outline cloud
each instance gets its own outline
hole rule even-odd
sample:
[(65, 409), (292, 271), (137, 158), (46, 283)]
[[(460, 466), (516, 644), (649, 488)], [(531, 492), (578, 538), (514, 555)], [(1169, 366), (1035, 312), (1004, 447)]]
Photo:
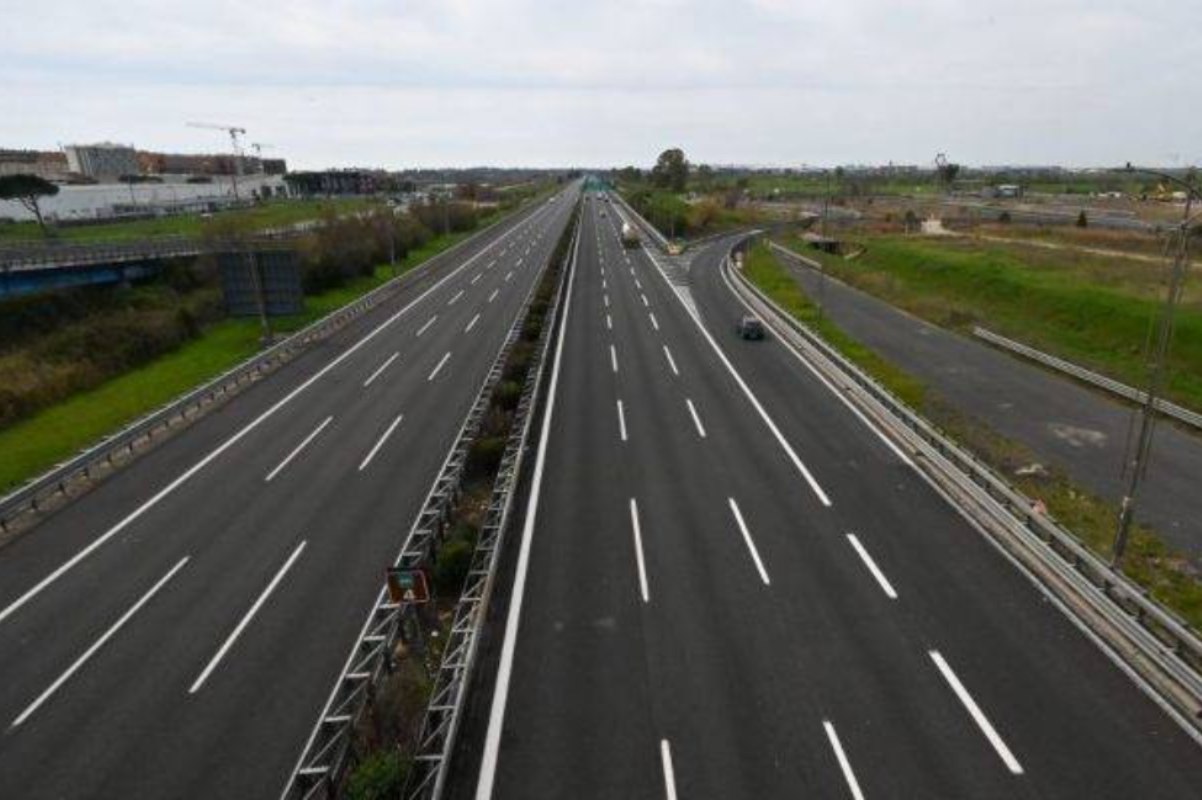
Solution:
[(96, 138), (132, 141), (144, 147), (196, 150), (220, 147), (219, 137), (183, 127), (188, 119), (211, 119), (245, 125), (252, 140), (272, 142), (297, 165), (648, 163), (662, 147), (679, 142), (695, 160), (761, 163), (927, 161), (939, 149), (967, 162), (1064, 162), (1078, 164), (1202, 157), (1193, 72), (1202, 55), (1202, 42), (1176, 33), (1202, 27), (1202, 3), (1162, 0), (1014, 0), (1004, 6), (946, 0), (846, 0), (836, 3), (771, 0), (576, 4), (545, 1), (409, 0), (147, 2), (143, 0), (48, 1), (5, 9), (7, 28), (21, 32), (0, 55), (0, 143), (30, 146)]

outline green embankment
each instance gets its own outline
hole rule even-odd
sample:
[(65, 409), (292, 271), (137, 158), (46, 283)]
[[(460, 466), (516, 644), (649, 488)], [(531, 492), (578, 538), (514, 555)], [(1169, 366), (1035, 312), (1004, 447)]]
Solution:
[[(225, 319), (205, 328), (201, 336), (148, 363), (0, 430), (0, 492), (6, 491), (73, 455), (101, 438), (252, 356), (258, 348), (259, 322), (253, 319)], [(382, 264), (371, 277), (359, 277), (338, 288), (307, 297), (305, 313), (272, 320), (276, 332), (292, 332), (350, 302), (393, 277), (393, 268)], [(471, 235), (472, 231), (437, 237), (398, 261), (395, 274), (402, 274)], [(497, 214), (480, 220), (476, 231), (496, 220)]]
[[(1025, 446), (1001, 436), (981, 422), (953, 409), (922, 382), (864, 347), (826, 318), (820, 318), (816, 306), (763, 244), (751, 248), (744, 269), (749, 279), (795, 317), (818, 331), (825, 339), (906, 402), (991, 465), (1028, 496), (1044, 500), (1050, 513), (1102, 557), (1109, 557), (1118, 507), (1075, 486), (1065, 473), (1055, 470), (1043, 475), (1016, 474), (1017, 469), (1039, 461)], [(1202, 578), (1186, 556), (1173, 550), (1155, 531), (1138, 525), (1133, 532), (1123, 564), (1124, 572), (1162, 602), (1182, 615), (1196, 629), (1202, 629)]]
[[(143, 239), (149, 237), (171, 235), (200, 236), (207, 225), (217, 221), (235, 220), (252, 228), (272, 228), (320, 218), (324, 210), (332, 209), (341, 214), (364, 210), (371, 207), (375, 201), (370, 198), (334, 198), (317, 200), (275, 200), (251, 208), (219, 212), (206, 217), (196, 214), (185, 214), (159, 218), (89, 225), (75, 225), (53, 228), (52, 237), (58, 240), (73, 241), (115, 241)], [(16, 240), (42, 240), (42, 235), (35, 222), (21, 222), (0, 226), (0, 242)]]
[[(938, 325), (964, 331), (977, 324), (1133, 385), (1146, 384), (1143, 351), (1150, 323), (1163, 297), (1163, 268), (1150, 263), (963, 239), (880, 236), (861, 239), (868, 250), (852, 261), (807, 250), (809, 256), (821, 260), (834, 276)], [(1192, 287), (1178, 311), (1166, 394), (1187, 407), (1202, 409), (1202, 294)], [(796, 241), (784, 242), (796, 250), (804, 247)]]

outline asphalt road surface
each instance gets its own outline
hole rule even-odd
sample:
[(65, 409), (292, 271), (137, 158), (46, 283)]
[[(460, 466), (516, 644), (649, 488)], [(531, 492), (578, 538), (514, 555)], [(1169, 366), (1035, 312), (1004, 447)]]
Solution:
[[(1024, 444), (1048, 464), (1058, 466), (1085, 488), (1118, 503), (1125, 492), (1123, 469), (1128, 434), (1133, 414), (1131, 407), (1006, 353), (915, 318), (870, 295), (827, 277), (823, 287), (818, 273), (782, 256), (781, 261), (810, 297), (824, 296), (826, 313), (847, 333), (901, 368), (929, 384), (954, 408), (980, 419), (1002, 435)], [(1158, 427), (1153, 452), (1137, 509), (1138, 519), (1155, 527), (1167, 540), (1202, 564), (1202, 494), (1195, 490), (1202, 467), (1202, 439), (1163, 421)]]
[(375, 596), (511, 325), (567, 223), (578, 188), (574, 184), (555, 199), (524, 211), (475, 237), (389, 301), (165, 443), (0, 552), (0, 798), (258, 798), (279, 796)]
[(613, 207), (588, 201), (552, 379), (546, 439), (536, 461), (527, 526), (510, 541), (518, 550), (501, 648), (485, 668), (498, 670), (488, 715), (464, 730), (479, 746), (467, 795), (479, 798), (1184, 798), (1202, 792), (1202, 750), (1045, 596), (925, 483), (923, 479), (793, 355), (776, 342), (743, 342), (733, 335), (740, 309), (718, 273), (725, 243), (715, 243), (666, 278), (644, 252), (620, 247)]

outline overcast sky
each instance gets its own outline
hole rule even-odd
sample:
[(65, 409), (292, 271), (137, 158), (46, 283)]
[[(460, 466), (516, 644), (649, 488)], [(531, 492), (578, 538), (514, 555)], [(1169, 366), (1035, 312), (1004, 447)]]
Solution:
[(75, 141), (115, 140), (157, 150), (210, 151), (223, 147), (222, 133), (184, 127), (190, 119), (240, 125), (293, 166), (648, 165), (665, 146), (681, 146), (693, 162), (763, 164), (930, 163), (939, 150), (962, 163), (1179, 164), (1202, 162), (1202, 0), (771, 0), (584, 2), (577, 0), (82, 0), (0, 0), (6, 40), (0, 52), (0, 146), (48, 148)]

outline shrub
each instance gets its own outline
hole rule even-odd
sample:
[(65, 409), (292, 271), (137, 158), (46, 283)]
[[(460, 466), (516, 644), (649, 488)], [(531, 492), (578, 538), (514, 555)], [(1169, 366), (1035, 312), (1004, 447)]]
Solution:
[(450, 538), (440, 548), (433, 572), (433, 579), (436, 592), (439, 596), (454, 599), (459, 595), (469, 570), (474, 549), (474, 544), (462, 538)]
[(349, 800), (389, 800), (399, 796), (403, 789), (408, 770), (408, 765), (397, 750), (387, 749), (371, 754), (358, 764), (348, 777), (346, 791), (346, 795)]

